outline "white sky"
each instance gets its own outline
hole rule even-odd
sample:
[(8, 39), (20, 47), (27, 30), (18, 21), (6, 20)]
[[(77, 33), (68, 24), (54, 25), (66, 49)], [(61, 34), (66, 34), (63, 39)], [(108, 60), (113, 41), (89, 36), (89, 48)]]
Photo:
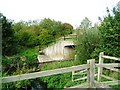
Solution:
[(72, 24), (74, 26), (78, 26), (84, 17), (88, 17), (93, 23), (98, 22), (98, 18), (99, 16), (102, 17), (106, 15), (106, 7), (108, 7), (110, 9), (115, 6), (118, 2), (120, 0), (0, 0), (0, 12), (2, 13), (9, 19), (15, 20), (16, 22), (22, 20), (26, 21), (31, 20), (47, 18), (49, 18), (53, 19), (57, 21), (66, 22)]

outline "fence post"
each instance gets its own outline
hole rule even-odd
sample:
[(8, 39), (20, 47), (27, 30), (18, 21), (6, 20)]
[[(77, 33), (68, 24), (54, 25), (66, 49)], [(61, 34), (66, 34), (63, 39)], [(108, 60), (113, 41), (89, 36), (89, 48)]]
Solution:
[(87, 60), (87, 63), (89, 67), (87, 70), (87, 81), (89, 88), (90, 86), (90, 60)]
[(90, 59), (92, 60), (87, 60), (87, 65), (88, 63), (89, 67), (87, 71), (87, 80), (89, 87), (89, 88), (93, 88), (94, 86), (94, 81), (95, 69), (95, 59)]
[(72, 82), (74, 82), (74, 71), (72, 71)]
[[(98, 81), (102, 80), (101, 79), (102, 71), (102, 67), (98, 67)], [(102, 57), (104, 54), (104, 52), (101, 52), (99, 55), (99, 64), (103, 64), (104, 57), (103, 59)]]
[(77, 58), (77, 55), (75, 55), (74, 59), (76, 62)]

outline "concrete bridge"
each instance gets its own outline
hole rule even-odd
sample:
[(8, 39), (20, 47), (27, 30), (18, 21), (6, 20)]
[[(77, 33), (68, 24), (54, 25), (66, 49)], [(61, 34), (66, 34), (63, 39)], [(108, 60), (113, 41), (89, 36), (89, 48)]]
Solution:
[[(75, 53), (75, 49), (73, 48), (75, 48), (75, 44), (72, 39), (71, 39), (72, 40), (68, 39), (63, 40), (65, 39), (61, 39), (59, 42), (53, 45), (46, 48), (47, 49), (42, 50), (40, 55), (38, 55), (38, 58), (39, 62), (47, 62), (54, 61), (65, 60), (69, 60), (74, 58)], [(69, 37), (70, 39), (70, 34), (68, 37), (67, 35), (67, 39)]]

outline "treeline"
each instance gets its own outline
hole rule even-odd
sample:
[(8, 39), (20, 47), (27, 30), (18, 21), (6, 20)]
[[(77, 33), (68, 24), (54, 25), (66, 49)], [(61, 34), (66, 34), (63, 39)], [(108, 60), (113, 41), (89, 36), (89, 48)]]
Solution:
[(52, 42), (55, 42), (57, 38), (60, 38), (58, 37), (63, 36), (67, 34), (71, 34), (73, 30), (73, 26), (68, 23), (63, 23), (59, 21), (52, 20), (48, 18), (46, 18), (40, 21), (27, 21), (29, 22), (22, 21), (15, 23), (11, 20), (9, 20), (2, 14), (0, 14), (0, 18), (2, 22), (2, 54), (5, 55), (12, 55), (20, 51), (18, 50), (24, 47), (31, 47), (40, 46), (38, 47), (42, 48), (47, 45), (48, 45)]

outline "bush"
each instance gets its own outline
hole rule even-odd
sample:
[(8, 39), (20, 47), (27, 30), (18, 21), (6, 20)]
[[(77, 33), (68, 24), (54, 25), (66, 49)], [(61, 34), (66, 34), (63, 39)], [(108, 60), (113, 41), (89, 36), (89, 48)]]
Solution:
[(93, 58), (91, 56), (91, 54), (95, 49), (98, 45), (99, 43), (99, 33), (98, 29), (92, 28), (89, 30), (85, 30), (81, 29), (77, 30), (77, 34), (78, 36), (76, 42), (77, 46), (76, 47), (77, 60), (80, 60), (81, 63), (86, 63), (88, 59), (89, 59)]
[(120, 57), (120, 21), (119, 23), (120, 19), (120, 11), (115, 8), (113, 10), (113, 15), (110, 15), (109, 10), (107, 10), (108, 14), (109, 15), (105, 17), (103, 21), (99, 27), (100, 35), (100, 43), (99, 45), (92, 54), (93, 58), (98, 56), (98, 53), (102, 52), (101, 51), (105, 53), (107, 55), (118, 57)]

